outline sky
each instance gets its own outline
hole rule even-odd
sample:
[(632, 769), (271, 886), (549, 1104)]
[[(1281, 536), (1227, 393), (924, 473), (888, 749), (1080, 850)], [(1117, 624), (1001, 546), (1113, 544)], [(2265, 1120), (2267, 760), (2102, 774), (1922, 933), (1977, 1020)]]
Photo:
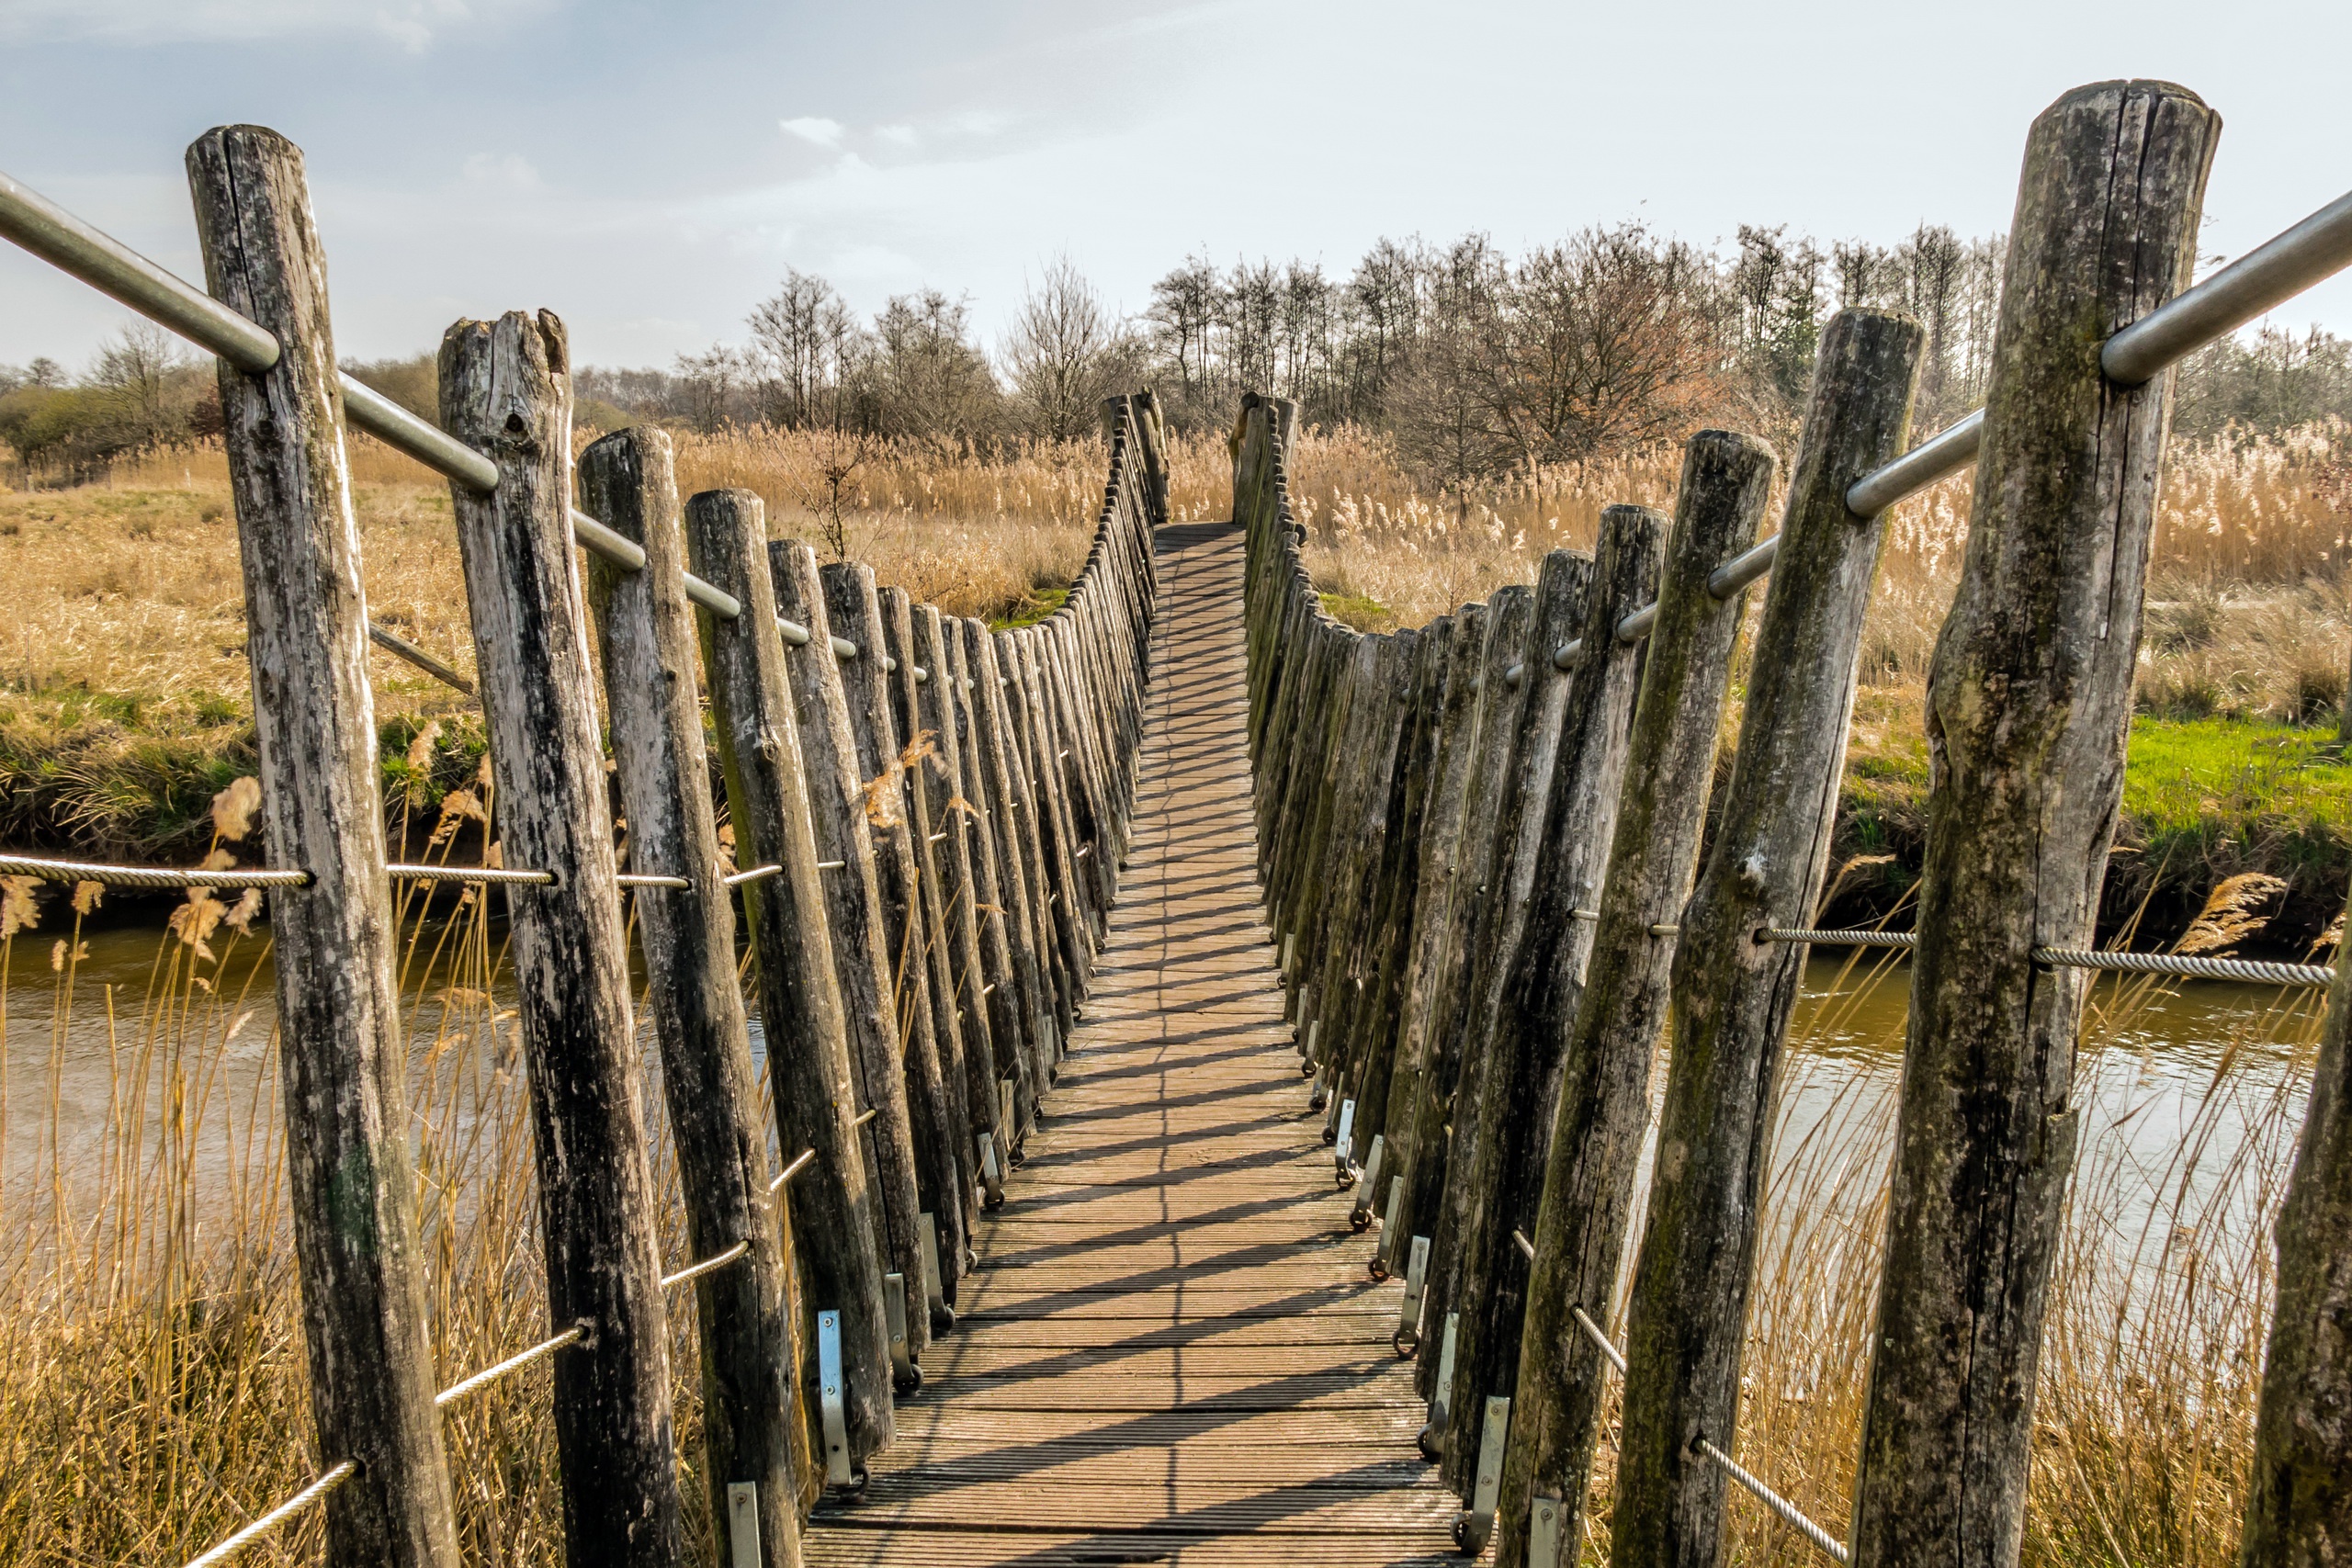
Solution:
[[(2070, 86), (2119, 76), (2162, 76), (2194, 88), (2224, 117), (2201, 250), (2233, 256), (2352, 187), (2352, 118), (2341, 111), (2352, 6), (2289, 0), (1903, 4), (1896, 0), (1335, 3), (1009, 0), (812, 5), (589, 0), (0, 0), (0, 169), (185, 276), (201, 279), (181, 154), (211, 124), (262, 122), (302, 146), (327, 255), (338, 353), (361, 359), (424, 353), (458, 317), (545, 306), (566, 318), (578, 363), (643, 366), (747, 336), (742, 318), (790, 266), (824, 275), (864, 311), (921, 287), (965, 297), (991, 344), (1042, 267), (1064, 254), (1122, 310), (1145, 309), (1152, 282), (1186, 256), (1309, 258), (1343, 276), (1374, 238), (1487, 233), (1508, 251), (1630, 219), (1696, 243), (1728, 246), (1742, 222), (1890, 244), (1928, 220), (1973, 237), (2007, 228), (2022, 141), (2033, 116)], [(49, 355), (78, 369), (129, 313), (14, 247), (0, 243), (0, 364)], [(2290, 301), (2275, 320), (2352, 334), (2352, 277)]]

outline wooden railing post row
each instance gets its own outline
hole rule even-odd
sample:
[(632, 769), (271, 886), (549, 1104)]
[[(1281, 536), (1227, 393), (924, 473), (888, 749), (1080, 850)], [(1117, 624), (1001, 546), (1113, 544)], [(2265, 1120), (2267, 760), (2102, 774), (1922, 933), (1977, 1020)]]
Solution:
[(996, 830), (1001, 892), (1028, 1023), (1023, 1041), (1028, 1071), (1016, 1087), (1016, 1145), (1033, 1124), (1037, 1102), (1053, 1081), (1068, 1021), (1057, 974), (1057, 948), (1046, 919), (1034, 814), (1007, 693), (1009, 679), (1000, 663), (998, 639), (981, 622), (962, 622), (972, 700)]
[[(1430, 1140), (1416, 1142), (1414, 1177), (1426, 1205), (1417, 1210), (1429, 1223), (1415, 1228), (1431, 1238), (1424, 1299), (1424, 1321), (1440, 1324), (1461, 1304), (1455, 1287), (1462, 1259), (1459, 1214), (1450, 1202), (1462, 1167), (1455, 1154), (1469, 1155), (1487, 1056), (1476, 1013), (1488, 957), (1482, 944), (1495, 922), (1503, 890), (1496, 864), (1498, 847), (1512, 841), (1508, 824), (1517, 795), (1513, 757), (1529, 683), (1511, 686), (1508, 670), (1532, 659), (1533, 592), (1521, 583), (1498, 589), (1486, 603), (1487, 635), (1476, 679), (1476, 715), (1461, 844), (1447, 906), (1448, 933), (1430, 994), (1430, 1037), (1445, 1098), (1425, 1102), (1422, 1123)], [(1415, 1367), (1417, 1387), (1425, 1399), (1438, 1395), (1439, 1358), (1430, 1357)]]
[(277, 337), (279, 359), (258, 375), (220, 362), (218, 378), (238, 525), (267, 861), (311, 873), (307, 885), (269, 893), (289, 1193), (314, 1429), (322, 1464), (352, 1461), (360, 1468), (325, 1501), (327, 1551), (334, 1560), (408, 1568), (456, 1568), (458, 1554), (440, 1433), (425, 1295), (419, 1263), (404, 1085), (407, 1056), (391, 964), (396, 934), (389, 895), (372, 694), (366, 671), (367, 615), (321, 247), (313, 226), (300, 150), (257, 126), (212, 129), (187, 149), (187, 164), (210, 293)]
[(953, 1119), (948, 1130), (961, 1175), (956, 1206), (963, 1216), (955, 1247), (958, 1260), (940, 1283), (944, 1301), (933, 1303), (934, 1334), (949, 1330), (954, 1308), (979, 1214), (978, 1134), (994, 1130), (993, 1050), (978, 960), (977, 928), (970, 921), (969, 879), (964, 873), (962, 832), (946, 805), (956, 792), (939, 788), (944, 780), (960, 780), (961, 770), (953, 727), (924, 708), (925, 690), (944, 694), (953, 678), (937, 647), (917, 648), (917, 610), (906, 590), (888, 586), (877, 593), (887, 649), (899, 667), (889, 674), (893, 730), (910, 757), (901, 769), (901, 800), (914, 857), (936, 1037), (956, 1046), (940, 1064), (948, 1076)]
[[(1374, 880), (1385, 863), (1395, 771), (1409, 726), (1406, 703), (1413, 680), (1419, 633), (1402, 630), (1393, 635), (1361, 639), (1358, 651), (1356, 723), (1347, 746), (1349, 765), (1343, 793), (1334, 799), (1327, 839), (1328, 886), (1312, 950), (1317, 954), (1310, 1019), (1321, 1029), (1319, 1081), (1330, 1103), (1329, 1132), (1333, 1142), (1350, 1100), (1363, 1025), (1363, 957), (1373, 940), (1369, 923), (1375, 912)], [(1351, 1118), (1349, 1147), (1334, 1153), (1346, 1158), (1341, 1185), (1352, 1184), (1354, 1138)]]
[(2170, 406), (2170, 376), (2128, 389), (2102, 375), (2099, 344), (2188, 283), (2219, 119), (2196, 96), (2165, 82), (2110, 82), (2071, 91), (2037, 118), (2029, 136), (2007, 257), (1962, 582), (1930, 667), (1928, 727), (1933, 773), (1883, 1274), (1855, 1497), (1854, 1560), (1863, 1565), (1927, 1561), (2011, 1565), (2020, 1551), (2044, 1306), (2077, 1129), (2073, 1059), (2088, 974), (2036, 965), (2034, 947), (2091, 947), (2120, 795), (2149, 547)]
[[(810, 642), (786, 661), (798, 728), (816, 847), (822, 862), (838, 863), (820, 874), (859, 1103), (866, 1168), (876, 1187), (876, 1240), (886, 1283), (895, 1274), (911, 1298), (922, 1278), (919, 1167), (905, 1056), (902, 1049), (874, 837), (841, 663), (829, 651), (832, 625), (814, 551), (797, 540), (776, 540), (767, 546), (777, 613), (808, 628)], [(920, 1358), (928, 1338), (928, 1314), (909, 1313), (903, 1325), (907, 1365), (894, 1369), (901, 1392), (921, 1385)], [(879, 660), (881, 649), (874, 647), (857, 658)]]
[(439, 355), (440, 423), (458, 440), (489, 455), (501, 470), (497, 489), (487, 496), (451, 485), (495, 781), (495, 828), (506, 863), (551, 874), (552, 883), (507, 887), (519, 1029), (528, 1069), (550, 1319), (559, 1331), (579, 1325), (583, 1338), (553, 1357), (554, 1422), (562, 1476), (567, 1559), (574, 1564), (673, 1564), (681, 1547), (664, 1305), (614, 843), (580, 575), (571, 542), (571, 397), (566, 334), (557, 317), (510, 312), (492, 323), (461, 320), (447, 331)]
[(1084, 999), (1092, 938), (1083, 910), (1075, 897), (1074, 843), (1064, 792), (1065, 777), (1053, 731), (1044, 705), (1034, 638), (1028, 627), (997, 633), (1001, 665), (1012, 679), (1003, 689), (1025, 776), (1024, 809), (1034, 825), (1042, 927), (1055, 952), (1063, 1024), (1055, 1056), (1056, 1067)]
[[(1034, 1063), (1049, 1029), (1026, 914), (1026, 897), (1018, 881), (1020, 856), (1010, 837), (1011, 812), (989, 742), (990, 731), (978, 657), (986, 638), (974, 622), (947, 618), (940, 627), (954, 681), (951, 697), (956, 724), (968, 829), (966, 846), (972, 871), (975, 906), (996, 1053), (989, 1097), (999, 1111), (993, 1147), (998, 1185), (990, 1193), (990, 1203), (1001, 1203), (1001, 1180), (1022, 1132), (1033, 1117), (1035, 1091), (1043, 1082)], [(1000, 1103), (999, 1086), (1009, 1082), (1014, 1089), (1009, 1111)]]
[[(1557, 1338), (1558, 1323), (1578, 1332), (1558, 1293), (1563, 1279), (1578, 1281), (1569, 1302), (1607, 1321), (1679, 920), (1699, 852), (1745, 595), (1720, 602), (1708, 591), (1710, 575), (1753, 543), (1769, 502), (1778, 460), (1764, 442), (1722, 431), (1702, 431), (1689, 442), (1662, 562), (1657, 528), (1643, 529), (1637, 584), (1617, 576), (1623, 558), (1611, 557), (1612, 598), (1580, 628), (1587, 660), (1605, 646), (1632, 653), (1615, 637), (1623, 617), (1655, 593), (1659, 613), (1641, 658), (1639, 699), (1621, 711), (1603, 777), (1562, 778), (1561, 817), (1585, 824), (1572, 843), (1559, 843), (1529, 914), (1529, 931), (1542, 932), (1506, 987), (1498, 1016), (1523, 1032), (1519, 1067), (1506, 1092), (1536, 1100), (1538, 1111), (1494, 1186), (1498, 1204), (1483, 1250), (1510, 1310), (1484, 1312), (1476, 1330), (1481, 1392), (1510, 1393), (1512, 1433), (1498, 1495), (1499, 1561), (1525, 1562), (1530, 1495), (1526, 1459), (1544, 1446), (1558, 1418), (1554, 1393), (1571, 1346)], [(1573, 1541), (1582, 1479), (1575, 1484), (1558, 1540)], [(1537, 1258), (1529, 1264), (1512, 1239), (1514, 1230), (1532, 1237)], [(1570, 1172), (1555, 1195), (1547, 1182), (1561, 1168)], [(1579, 802), (1566, 796), (1580, 784), (1591, 793)]]
[[(1527, 1273), (1511, 1233), (1533, 1224), (1534, 1188), (1559, 1085), (1559, 1045), (1580, 994), (1593, 926), (1573, 914), (1590, 904), (1600, 881), (1625, 768), (1637, 680), (1651, 651), (1617, 641), (1618, 620), (1655, 597), (1668, 521), (1650, 508), (1614, 504), (1603, 511), (1594, 558), (1547, 557), (1530, 636), (1521, 640), (1520, 739), (1507, 750), (1499, 735), (1482, 765), (1514, 793), (1484, 868), (1484, 915), (1468, 943), (1476, 958), (1462, 997), (1465, 1051), (1456, 1100), (1444, 1209), (1431, 1238), (1435, 1307), (1458, 1312), (1453, 1387), (1441, 1393), (1455, 1435), (1479, 1430), (1487, 1399), (1511, 1399)], [(1481, 1455), (1482, 1441), (1444, 1442), (1444, 1477), (1474, 1503), (1475, 1474), (1501, 1455)], [(1455, 1526), (1460, 1544), (1482, 1544), (1492, 1517), (1479, 1504)], [(1575, 670), (1559, 670), (1552, 654), (1573, 637), (1584, 637)]]
[[(1311, 1056), (1317, 1049), (1324, 914), (1334, 818), (1343, 798), (1353, 794), (1361, 751), (1351, 750), (1351, 740), (1361, 742), (1364, 715), (1373, 708), (1366, 687), (1376, 650), (1374, 641), (1335, 621), (1321, 628), (1329, 662), (1329, 693), (1312, 753), (1306, 754), (1295, 799), (1296, 812), (1279, 863), (1284, 874), (1280, 921), (1285, 941), (1293, 944), (1289, 980), (1303, 1051)], [(1325, 1084), (1319, 1076), (1314, 1103), (1321, 1109)]]
[[(881, 944), (890, 986), (885, 998), (903, 1072), (918, 1199), (916, 1267), (902, 1280), (910, 1316), (936, 1285), (944, 1304), (955, 1296), (965, 1254), (967, 1165), (962, 1046), (950, 997), (935, 996), (931, 965), (941, 954), (926, 921), (922, 874), (909, 815), (900, 737), (893, 710), (894, 672), (886, 666), (887, 637), (872, 570), (860, 561), (826, 563), (818, 572), (829, 626), (859, 647), (857, 658), (834, 662), (842, 683), (862, 811), (874, 860)], [(932, 1214), (939, 1256), (932, 1258), (920, 1235), (920, 1213)], [(952, 1326), (952, 1314), (943, 1314), (934, 1322), (940, 1333)], [(911, 670), (902, 660), (894, 675), (911, 683)]]
[[(1397, 743), (1381, 863), (1366, 895), (1369, 935), (1363, 961), (1363, 988), (1354, 1014), (1361, 1023), (1351, 1030), (1352, 1090), (1358, 1100), (1351, 1158), (1366, 1165), (1367, 1178), (1352, 1206), (1351, 1224), (1361, 1231), (1383, 1210), (1396, 1165), (1385, 1138), (1392, 1072), (1400, 1029), (1398, 999), (1406, 954), (1411, 950), (1415, 896), (1426, 802), (1435, 761), (1436, 719), (1451, 644), (1453, 618), (1442, 615), (1418, 631), (1402, 708), (1405, 728)], [(1370, 1169), (1372, 1141), (1381, 1138), (1381, 1169)]]
[(1397, 1021), (1383, 1135), (1389, 1163), (1401, 1181), (1395, 1202), (1384, 1197), (1384, 1230), (1372, 1269), (1377, 1279), (1408, 1258), (1408, 1239), (1433, 1216), (1442, 1169), (1442, 1152), (1422, 1158), (1429, 1144), (1442, 1135), (1445, 1102), (1451, 1098), (1459, 1054), (1431, 1036), (1431, 1004), (1450, 933), (1453, 887), (1464, 840), (1464, 807), (1475, 761), (1477, 678), (1483, 659), (1487, 620), (1483, 604), (1466, 604), (1453, 612), (1447, 636), (1446, 662), (1433, 711), (1425, 716), (1433, 728), (1431, 770), (1418, 840), (1418, 861), (1411, 903), (1412, 928), (1396, 987)]
[[(978, 1139), (986, 1134), (994, 1151), (1006, 1149), (1010, 1129), (1000, 1124), (998, 1081), (1019, 1071), (1017, 1000), (993, 885), (992, 859), (984, 814), (973, 797), (979, 794), (961, 705), (965, 682), (959, 649), (952, 646), (936, 605), (910, 605), (905, 643), (893, 656), (929, 671), (930, 680), (914, 686), (910, 729), (933, 737), (933, 750), (910, 773), (919, 788), (920, 820), (938, 841), (931, 846), (952, 987), (964, 1043), (965, 1095), (969, 1141), (966, 1153), (989, 1188), (989, 1201), (1001, 1201), (1001, 1165), (992, 1178), (982, 1166)], [(888, 599), (891, 625), (898, 626), (900, 591), (892, 590)]]
[[(697, 617), (740, 867), (779, 864), (782, 873), (742, 886), (778, 1144), (786, 1165), (809, 1150), (813, 1164), (780, 1192), (779, 1217), (789, 1217), (800, 1303), (802, 1430), (820, 1442), (819, 1367), (808, 1348), (817, 1344), (820, 1314), (837, 1314), (842, 1358), (842, 1467), (853, 1468), (891, 1440), (893, 1412), (880, 1263), (878, 1197), (854, 1123), (860, 1109), (823, 884), (810, 791), (787, 671), (793, 658), (831, 657), (823, 648), (789, 652), (778, 632), (762, 500), (749, 490), (698, 492), (685, 505), (691, 570), (742, 604), (739, 618)], [(829, 1463), (802, 1477), (802, 1502), (808, 1503)]]
[[(1765, 928), (1808, 923), (1825, 877), (1881, 525), (1851, 514), (1843, 499), (1856, 479), (1903, 450), (1921, 338), (1917, 323), (1895, 313), (1848, 310), (1834, 317), (1822, 339), (1770, 585), (1757, 632), (1736, 755), (1709, 857), (1682, 910), (1665, 999), (1649, 978), (1610, 979), (1613, 1005), (1654, 1037), (1663, 1005), (1672, 1015), (1671, 1052), (1644, 1236), (1632, 1285), (1612, 1550), (1627, 1561), (1709, 1565), (1720, 1559), (1726, 1478), (1696, 1444), (1735, 1452), (1744, 1341), (1782, 1045), (1804, 975), (1804, 948), (1758, 940)], [(1561, 1241), (1582, 1277), (1548, 1279), (1544, 1321), (1529, 1325), (1530, 1363), (1557, 1353), (1567, 1376), (1542, 1394), (1531, 1475), (1561, 1486), (1560, 1506), (1574, 1517), (1598, 1419), (1600, 1363), (1571, 1314), (1577, 1307), (1602, 1322), (1647, 1091), (1600, 1085), (1574, 1148), (1564, 1106), (1556, 1194), (1546, 1193), (1546, 1210), (1577, 1209)], [(1595, 1071), (1645, 1081), (1650, 1053), (1624, 1030), (1589, 1032), (1580, 1021), (1577, 1039), (1597, 1054)], [(1681, 829), (1659, 819), (1651, 831), (1669, 840)]]
[[(606, 435), (580, 455), (576, 475), (585, 510), (645, 551), (644, 570), (631, 572), (590, 557), (587, 585), (598, 628), (611, 737), (633, 873), (686, 878), (690, 887), (640, 889), (635, 912), (686, 1217), (690, 1258), (709, 1258), (748, 1242), (743, 1258), (695, 1280), (705, 1436), (712, 1526), (729, 1559), (786, 1568), (800, 1562), (792, 1405), (797, 1381), (787, 1275), (770, 1207), (768, 1163), (736, 963), (733, 899), (723, 881), (701, 715), (695, 626), (682, 578), (686, 563), (669, 436), (656, 426)], [(753, 1487), (757, 1553), (736, 1550), (732, 1488)]]
[(1316, 806), (1330, 768), (1337, 729), (1344, 721), (1346, 706), (1345, 666), (1356, 634), (1329, 617), (1317, 605), (1306, 628), (1296, 707), (1272, 748), (1275, 785), (1268, 801), (1262, 841), (1270, 916), (1285, 991), (1286, 1018), (1298, 1024), (1303, 1049), (1306, 1024), (1297, 1007), (1299, 984), (1306, 960), (1298, 949), (1298, 891), (1305, 878), (1305, 843), (1312, 830)]

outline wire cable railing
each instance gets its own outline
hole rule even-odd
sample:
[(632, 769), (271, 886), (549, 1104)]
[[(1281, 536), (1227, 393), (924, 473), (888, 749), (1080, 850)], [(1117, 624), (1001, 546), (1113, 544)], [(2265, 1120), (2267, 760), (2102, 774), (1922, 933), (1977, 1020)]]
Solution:
[[(2325, 988), (2333, 983), (2335, 972), (2329, 967), (2239, 959), (2036, 946), (2032, 951), (2033, 960), (2045, 965), (2109, 972), (2237, 981), (2245, 983)], [(1902, 950), (1916, 948), (1914, 933), (1856, 930), (1826, 930), (1768, 928), (1760, 933), (1760, 940), (1832, 945), (1871, 946)]]

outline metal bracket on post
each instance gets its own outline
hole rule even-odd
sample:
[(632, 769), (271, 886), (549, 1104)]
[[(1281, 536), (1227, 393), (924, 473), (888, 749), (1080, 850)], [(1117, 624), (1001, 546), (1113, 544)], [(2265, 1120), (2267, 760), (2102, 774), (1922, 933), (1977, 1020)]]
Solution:
[(1318, 1064), (1318, 1054), (1320, 1021), (1319, 1018), (1308, 1023), (1302, 1055), (1301, 1077), (1314, 1077)]
[(729, 1568), (763, 1568), (758, 1505), (757, 1483), (751, 1482), (731, 1482), (727, 1486)]
[(1355, 1100), (1351, 1098), (1342, 1101), (1339, 1111), (1334, 1146), (1336, 1179), (1340, 1188), (1344, 1190), (1356, 1183), (1356, 1171), (1351, 1156)]
[(1296, 941), (1296, 933), (1293, 931), (1285, 934), (1279, 966), (1279, 976), (1284, 990), (1283, 1021), (1295, 1023), (1299, 1021), (1295, 1015), (1298, 997), (1292, 984), (1292, 964)]
[(890, 1272), (883, 1275), (884, 1301), (894, 1384), (900, 1394), (911, 1393), (922, 1387), (922, 1375), (910, 1350), (907, 1297), (903, 1273)]
[(951, 1331), (956, 1319), (944, 1294), (944, 1270), (940, 1256), (935, 1214), (926, 1212), (919, 1214), (921, 1243), (921, 1265), (922, 1269), (924, 1292), (933, 1336)]
[(1005, 1151), (1009, 1157), (1017, 1148), (1020, 1140), (1014, 1120), (1017, 1102), (1015, 1079), (1010, 1077), (999, 1079), (1000, 1125), (1005, 1129)]
[(1356, 1187), (1356, 1197), (1351, 1210), (1350, 1222), (1352, 1229), (1360, 1233), (1369, 1228), (1385, 1153), (1385, 1134), (1376, 1134), (1372, 1141), (1361, 1179)]
[(1489, 1396), (1487, 1401), (1475, 1484), (1469, 1509), (1456, 1518), (1453, 1532), (1456, 1544), (1465, 1554), (1475, 1556), (1483, 1551), (1491, 1536), (1497, 1507), (1511, 1399), (1505, 1396)]
[(1424, 1457), (1433, 1462), (1442, 1459), (1450, 1437), (1452, 1388), (1453, 1381), (1460, 1316), (1458, 1312), (1447, 1313), (1441, 1340), (1439, 1363), (1426, 1423), (1417, 1440)]
[(1402, 1208), (1405, 1182), (1404, 1175), (1400, 1174), (1391, 1179), (1387, 1203), (1382, 1223), (1383, 1230), (1379, 1245), (1368, 1265), (1369, 1275), (1375, 1280), (1385, 1280), (1393, 1273), (1401, 1231), (1398, 1222)]
[(827, 1484), (847, 1488), (856, 1483), (849, 1452), (843, 1389), (844, 1380), (840, 1314), (836, 1311), (820, 1312), (818, 1318), (820, 1398), (822, 1435), (825, 1446)]
[(1419, 1344), (1419, 1320), (1430, 1241), (1427, 1235), (1416, 1235), (1412, 1241), (1398, 1326), (1392, 1337), (1392, 1345), (1398, 1357), (1410, 1359)]
[(978, 1134), (979, 1167), (984, 1195), (984, 1206), (989, 1209), (1001, 1207), (1003, 1201), (1003, 1174), (992, 1134), (984, 1132)]
[(1560, 1499), (1537, 1495), (1531, 1501), (1528, 1560), (1529, 1568), (1560, 1568), (1560, 1532), (1565, 1511)]

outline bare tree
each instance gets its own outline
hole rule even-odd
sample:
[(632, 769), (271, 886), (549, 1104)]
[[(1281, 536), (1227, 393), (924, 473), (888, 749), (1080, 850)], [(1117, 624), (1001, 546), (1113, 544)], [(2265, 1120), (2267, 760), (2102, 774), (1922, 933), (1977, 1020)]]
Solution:
[(1041, 278), (1029, 288), (1002, 347), (1005, 365), (1032, 434), (1062, 441), (1084, 435), (1096, 428), (1099, 400), (1110, 391), (1114, 370), (1124, 367), (1130, 356), (1122, 332), (1091, 287), (1065, 254), (1047, 265)]
[(997, 423), (1001, 395), (991, 367), (968, 337), (968, 306), (933, 289), (893, 298), (876, 318), (863, 377), (874, 405), (875, 422), (884, 434), (914, 437), (946, 451), (967, 444)]
[(789, 268), (776, 294), (755, 307), (748, 320), (753, 337), (752, 359), (758, 369), (765, 418), (790, 428), (843, 427), (850, 420), (842, 390), (863, 345), (863, 333), (847, 304), (824, 278)]

